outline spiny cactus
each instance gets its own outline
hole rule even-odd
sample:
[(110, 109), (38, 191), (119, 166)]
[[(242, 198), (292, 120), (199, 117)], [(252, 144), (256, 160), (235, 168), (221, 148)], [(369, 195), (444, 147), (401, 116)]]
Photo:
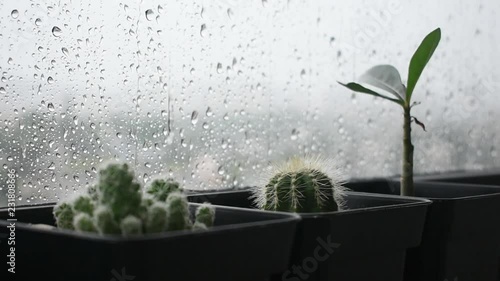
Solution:
[(64, 202), (60, 204), (59, 204), (54, 207), (54, 215), (56, 219), (56, 223), (60, 228), (67, 229), (74, 229), (73, 223), (74, 217), (74, 213), (72, 205), (68, 203)]
[(169, 178), (168, 180), (158, 179), (154, 180), (147, 191), (147, 193), (151, 194), (154, 198), (160, 201), (165, 201), (170, 193), (178, 191), (180, 191), (179, 185), (180, 184), (175, 181), (174, 180)]
[(167, 230), (177, 230), (190, 229), (192, 225), (190, 220), (190, 216), (187, 199), (183, 194), (176, 192), (175, 193), (171, 193), (168, 197), (166, 201), (167, 209)]
[(111, 164), (99, 171), (98, 183), (88, 188), (87, 193), (76, 198), (56, 205), (54, 209), (54, 215), (58, 227), (84, 232), (93, 232), (101, 234), (120, 234), (125, 236), (136, 235), (144, 233), (156, 233), (173, 230), (205, 229), (213, 225), (215, 210), (209, 205), (202, 205), (196, 212), (195, 224), (190, 219), (190, 213), (186, 196), (182, 193), (178, 183), (171, 179), (163, 180), (159, 179), (152, 182), (147, 190), (147, 194), (143, 197), (140, 191), (140, 185), (134, 181), (134, 176), (126, 164)]
[(344, 179), (343, 174), (333, 162), (324, 161), (318, 158), (302, 158), (294, 157), (284, 164), (275, 168), (268, 182), (264, 187), (256, 189), (254, 194), (255, 202), (261, 209), (277, 211), (296, 212), (300, 213), (321, 212), (337, 211), (341, 208), (343, 203)]
[(196, 214), (195, 225), (204, 225), (205, 227), (209, 227), (213, 226), (215, 214), (215, 210), (214, 207), (207, 203), (204, 203), (197, 209)]

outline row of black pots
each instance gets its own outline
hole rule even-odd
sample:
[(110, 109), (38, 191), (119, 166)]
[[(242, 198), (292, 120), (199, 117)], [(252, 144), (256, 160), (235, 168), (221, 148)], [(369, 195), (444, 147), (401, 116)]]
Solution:
[(193, 212), (197, 202), (210, 202), (216, 205), (216, 219), (214, 228), (200, 232), (183, 231), (129, 238), (81, 234), (70, 231), (41, 228), (33, 224), (55, 225), (52, 215), (53, 204), (17, 208), (15, 214), (16, 221), (12, 221), (7, 208), (0, 210), (0, 262), (10, 268), (14, 259), (15, 273), (1, 270), (0, 280), (25, 280), (37, 278), (52, 280), (230, 280), (266, 281), (273, 280), (398, 281), (402, 280), (435, 281), (453, 280), (496, 281), (500, 240), (500, 225), (496, 216), (500, 210), (500, 187), (480, 185), (426, 182), (446, 179), (426, 178), (416, 182), (417, 197), (399, 197), (399, 183), (395, 180), (352, 181), (347, 186), (356, 192), (349, 192), (346, 197), (347, 209), (338, 212), (307, 214), (292, 214), (254, 210), (249, 191), (228, 191), (188, 195)]
[[(359, 181), (352, 181), (346, 185), (352, 190), (360, 193), (348, 193), (347, 198), (348, 210), (339, 212), (311, 214), (301, 214), (302, 219), (299, 224), (289, 269), (275, 279), (280, 280), (371, 280), (442, 281), (446, 280), (475, 281), (496, 281), (499, 275), (500, 224), (496, 216), (500, 213), (500, 174), (484, 173), (463, 174), (459, 176), (455, 174), (418, 177), (415, 185), (417, 198), (399, 197), (399, 181), (394, 179), (378, 179)], [(253, 208), (249, 191), (234, 191), (199, 194), (190, 196), (190, 200), (194, 202), (208, 201), (214, 204), (248, 208)], [(318, 258), (315, 252), (321, 244), (318, 240), (328, 237), (336, 247), (328, 257)], [(418, 201), (417, 197), (431, 201)], [(380, 195), (370, 195), (366, 193), (375, 193)], [(426, 202), (433, 202), (427, 206)]]
[[(0, 209), (0, 247), (2, 270), (0, 274), (0, 280), (44, 280), (127, 281), (154, 281), (169, 280), (196, 281), (200, 280), (229, 281), (241, 280), (250, 281), (266, 280), (273, 274), (287, 269), (297, 224), (301, 218), (295, 214), (284, 214), (217, 206), (215, 225), (207, 231), (180, 231), (126, 238), (118, 236), (100, 236), (96, 234), (83, 234), (68, 230), (40, 228), (34, 224), (55, 225), (52, 213), (54, 204), (19, 208), (15, 212), (17, 222), (8, 217), (8, 209)], [(190, 203), (192, 214), (198, 204)], [(8, 227), (15, 223), (15, 229)], [(14, 273), (7, 271), (14, 267)]]

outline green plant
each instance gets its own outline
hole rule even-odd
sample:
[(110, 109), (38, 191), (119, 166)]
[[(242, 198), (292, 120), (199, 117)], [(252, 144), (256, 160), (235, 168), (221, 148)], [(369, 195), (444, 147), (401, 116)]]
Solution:
[(416, 103), (411, 104), (411, 99), (416, 85), (425, 67), (430, 60), (441, 39), (441, 31), (439, 27), (426, 36), (417, 49), (412, 58), (409, 65), (407, 87), (402, 83), (400, 74), (394, 66), (388, 65), (380, 65), (373, 67), (363, 74), (359, 79), (359, 83), (363, 83), (372, 86), (389, 93), (395, 97), (390, 97), (367, 88), (357, 83), (352, 82), (345, 84), (338, 82), (342, 85), (353, 91), (366, 94), (371, 95), (385, 99), (400, 105), (403, 109), (404, 118), (403, 127), (404, 132), (403, 137), (403, 152), (401, 182), (401, 195), (413, 196), (415, 194), (413, 180), (413, 159), (414, 147), (411, 140), (411, 123), (414, 121), (425, 129), (424, 125), (411, 115), (411, 109)]
[(165, 180), (155, 180), (148, 188), (144, 197), (142, 194), (140, 185), (134, 181), (134, 176), (126, 164), (111, 164), (100, 170), (97, 184), (88, 188), (87, 194), (81, 195), (72, 200), (61, 202), (54, 207), (54, 217), (59, 228), (74, 230), (81, 232), (92, 232), (102, 234), (120, 234), (126, 236), (147, 233), (155, 233), (173, 230), (205, 229), (213, 225), (215, 214), (214, 208), (208, 204), (203, 204), (196, 209), (195, 224), (191, 223), (189, 208), (186, 196), (182, 194), (178, 183), (171, 179)]
[[(336, 211), (342, 207), (343, 201), (343, 175), (337, 167), (332, 163), (324, 162), (317, 158), (301, 158), (295, 157), (281, 165), (276, 167), (272, 173), (269, 181), (265, 186), (255, 189), (254, 194), (255, 202), (259, 208), (267, 210), (293, 212), (303, 213)], [(324, 171), (330, 169), (330, 174)]]

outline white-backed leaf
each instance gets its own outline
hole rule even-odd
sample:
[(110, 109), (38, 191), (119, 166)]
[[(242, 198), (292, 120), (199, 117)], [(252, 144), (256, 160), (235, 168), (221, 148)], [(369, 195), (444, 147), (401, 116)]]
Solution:
[(399, 100), (404, 101), (406, 94), (406, 90), (401, 80), (401, 77), (398, 71), (394, 66), (388, 65), (378, 65), (371, 68), (367, 71), (359, 78), (359, 82), (367, 84), (378, 88), (390, 93), (395, 96)]
[(338, 82), (341, 85), (353, 91), (357, 92), (371, 95), (385, 99), (386, 99), (398, 104), (403, 105), (403, 101), (385, 96), (367, 88), (363, 87), (363, 86), (356, 83), (352, 82), (345, 84)]

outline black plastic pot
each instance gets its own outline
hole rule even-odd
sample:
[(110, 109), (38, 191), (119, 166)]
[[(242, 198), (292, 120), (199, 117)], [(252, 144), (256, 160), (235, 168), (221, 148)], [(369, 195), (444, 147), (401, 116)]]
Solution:
[[(224, 207), (217, 207), (214, 227), (206, 231), (181, 231), (127, 238), (116, 236), (100, 236), (96, 234), (82, 234), (71, 231), (39, 229), (27, 223), (53, 224), (52, 205), (41, 206), (20, 208), (16, 209), (15, 248), (15, 275), (6, 271), (6, 257), (10, 250), (7, 237), (11, 234), (6, 227), (10, 223), (5, 209), (0, 211), (0, 241), (2, 270), (0, 274), (0, 280), (81, 280), (104, 281), (137, 280), (141, 281), (178, 280), (194, 281), (207, 280), (245, 280), (252, 281), (267, 280), (274, 273), (287, 269), (296, 227), (301, 217), (293, 214), (273, 213)], [(197, 204), (190, 204), (192, 213)]]
[[(429, 206), (421, 245), (408, 251), (405, 275), (405, 280), (432, 281), (454, 280), (465, 281), (495, 281), (497, 277), (497, 268), (500, 240), (500, 224), (497, 217), (500, 213), (500, 189), (491, 186), (432, 182), (415, 182), (416, 196), (432, 200), (434, 202)], [(383, 179), (352, 182), (346, 185), (353, 190), (357, 191), (387, 194), (400, 194), (400, 182)]]
[(470, 184), (489, 185), (500, 186), (500, 170), (493, 170), (489, 171), (474, 171), (454, 172), (439, 174), (419, 176), (415, 177), (415, 180), (422, 181), (444, 182), (463, 183)]
[[(298, 226), (292, 259), (289, 268), (272, 279), (283, 281), (313, 280), (358, 281), (402, 281), (406, 249), (417, 246), (420, 242), (427, 207), (431, 201), (421, 199), (357, 193), (348, 193), (346, 197), (348, 210), (336, 212), (322, 213), (300, 214), (302, 219)], [(248, 190), (227, 192), (191, 195), (187, 199), (196, 202), (208, 201), (214, 204), (247, 208), (254, 208), (253, 203), (249, 198), (251, 194)]]

